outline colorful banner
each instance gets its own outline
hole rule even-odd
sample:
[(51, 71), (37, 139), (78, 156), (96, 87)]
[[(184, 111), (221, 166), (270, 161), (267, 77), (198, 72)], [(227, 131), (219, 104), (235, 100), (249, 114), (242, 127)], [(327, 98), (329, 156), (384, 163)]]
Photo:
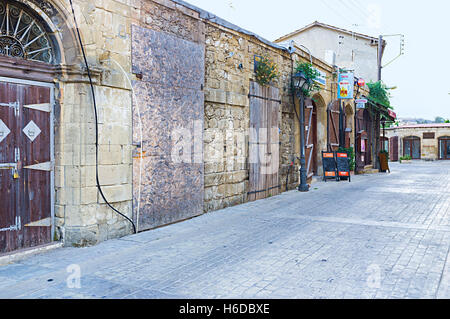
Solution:
[(353, 99), (354, 91), (354, 73), (352, 72), (347, 72), (345, 73), (341, 73), (339, 74), (338, 85), (338, 99)]

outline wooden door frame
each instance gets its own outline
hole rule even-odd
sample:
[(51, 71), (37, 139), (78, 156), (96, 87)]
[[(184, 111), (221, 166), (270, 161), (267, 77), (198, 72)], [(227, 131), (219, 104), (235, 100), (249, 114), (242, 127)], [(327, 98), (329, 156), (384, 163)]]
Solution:
[(50, 112), (50, 156), (52, 165), (52, 169), (50, 172), (50, 192), (51, 222), (51, 243), (54, 239), (55, 229), (55, 163), (54, 140), (54, 119), (55, 97), (55, 86), (53, 83), (41, 82), (37, 81), (14, 78), (4, 77), (0, 76), (0, 82), (4, 82), (8, 83), (42, 87), (50, 88), (50, 105), (51, 103)]
[[(409, 155), (413, 160), (418, 160), (422, 159), (422, 149), (421, 151), (422, 143), (420, 137), (414, 136), (406, 136), (408, 137), (404, 137), (402, 143), (403, 141), (403, 156)], [(410, 154), (405, 154), (405, 142), (407, 141), (419, 141), (419, 158), (413, 158), (413, 157), (412, 151), (413, 153), (412, 143), (410, 146)]]
[[(305, 115), (307, 109), (310, 109), (309, 118), (305, 118), (305, 126), (308, 126), (307, 134), (305, 136), (305, 150), (309, 149), (308, 145), (312, 145), (311, 150), (309, 154), (309, 158), (306, 159), (307, 169), (307, 180), (318, 174), (318, 161), (317, 156), (318, 158), (317, 151), (318, 146), (317, 139), (317, 119), (318, 115), (317, 106), (315, 102), (312, 99), (310, 105), (306, 105), (307, 103), (305, 102)], [(306, 156), (306, 150), (305, 153)]]
[[(440, 150), (441, 145), (441, 141), (445, 141), (445, 145), (447, 148), (447, 144), (450, 144), (450, 135), (449, 137), (445, 136), (441, 136), (443, 137), (438, 138), (438, 160), (450, 160), (450, 156), (448, 159), (447, 156), (445, 158), (441, 158), (440, 152), (441, 148)], [(446, 153), (446, 148), (445, 151)]]

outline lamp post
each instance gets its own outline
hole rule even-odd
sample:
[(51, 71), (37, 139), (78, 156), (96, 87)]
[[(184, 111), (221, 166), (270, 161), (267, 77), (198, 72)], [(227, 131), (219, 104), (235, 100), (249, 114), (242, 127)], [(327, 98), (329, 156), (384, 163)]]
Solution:
[(305, 152), (305, 139), (304, 116), (304, 90), (308, 89), (310, 85), (310, 80), (308, 80), (303, 72), (298, 72), (292, 76), (293, 80), (293, 87), (296, 94), (299, 99), (300, 97), (300, 117), (299, 121), (300, 127), (300, 163), (301, 166), (300, 171), (300, 184), (298, 190), (302, 192), (309, 192), (309, 187), (307, 184)]

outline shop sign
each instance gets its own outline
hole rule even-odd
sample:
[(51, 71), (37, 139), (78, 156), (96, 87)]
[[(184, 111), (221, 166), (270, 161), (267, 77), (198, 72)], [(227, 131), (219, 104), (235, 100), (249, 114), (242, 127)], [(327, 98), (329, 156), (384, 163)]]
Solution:
[(354, 91), (354, 73), (352, 72), (347, 72), (345, 73), (341, 73), (339, 74), (338, 85), (338, 99), (353, 99)]

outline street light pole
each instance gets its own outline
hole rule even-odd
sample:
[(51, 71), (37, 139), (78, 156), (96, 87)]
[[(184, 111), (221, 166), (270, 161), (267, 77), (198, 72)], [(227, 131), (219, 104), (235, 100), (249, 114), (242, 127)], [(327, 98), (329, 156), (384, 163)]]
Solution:
[(305, 136), (304, 113), (304, 95), (302, 90), (300, 90), (300, 145), (301, 153), (300, 162), (301, 166), (300, 171), (300, 184), (298, 188), (299, 192), (307, 192), (309, 191), (309, 187), (307, 184), (306, 168), (305, 149)]
[(300, 140), (300, 184), (298, 190), (302, 192), (309, 192), (309, 187), (307, 184), (305, 152), (305, 137), (304, 104), (305, 95), (304, 91), (308, 89), (310, 85), (310, 81), (303, 72), (298, 72), (292, 76), (293, 82), (293, 88), (295, 91), (297, 96), (300, 100), (299, 110), (300, 112), (299, 118)]

